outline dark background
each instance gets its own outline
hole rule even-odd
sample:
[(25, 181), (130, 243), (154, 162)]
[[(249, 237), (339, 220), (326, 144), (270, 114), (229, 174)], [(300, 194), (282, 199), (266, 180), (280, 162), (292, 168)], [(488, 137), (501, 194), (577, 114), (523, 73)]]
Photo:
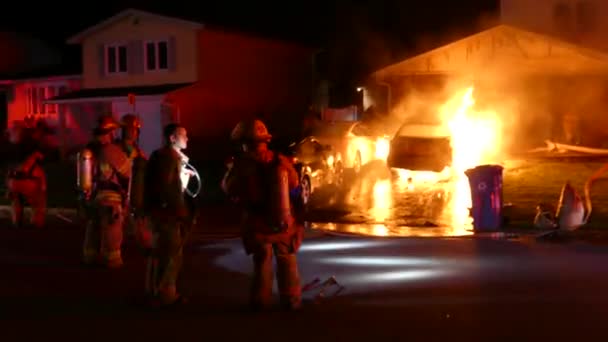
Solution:
[(321, 64), (331, 80), (350, 83), (377, 68), (398, 59), (444, 42), (447, 35), (465, 35), (479, 28), (480, 19), (491, 17), (497, 13), (500, 0), (427, 0), (423, 1), (405, 0), (347, 0), (325, 1), (318, 0), (272, 1), (237, 1), (233, 0), (211, 1), (106, 0), (102, 1), (72, 1), (59, 0), (50, 2), (12, 2), (6, 10), (0, 12), (0, 30), (25, 32), (62, 47), (67, 38), (127, 8), (135, 8), (199, 21), (263, 35), (298, 42), (325, 49), (327, 53)]

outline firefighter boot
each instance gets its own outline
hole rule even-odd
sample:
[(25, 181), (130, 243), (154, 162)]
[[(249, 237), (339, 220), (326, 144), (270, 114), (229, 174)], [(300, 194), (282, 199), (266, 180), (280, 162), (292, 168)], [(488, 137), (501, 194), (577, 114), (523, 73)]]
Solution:
[(277, 264), (277, 279), (280, 297), (281, 307), (286, 310), (298, 310), (301, 306), (301, 287), (296, 255), (292, 253), (288, 254), (284, 254), (279, 252), (276, 256)]
[(250, 302), (251, 308), (255, 311), (260, 311), (268, 308), (271, 304), (272, 296), (273, 276), (272, 253), (272, 244), (267, 244), (258, 247), (253, 255), (254, 269), (250, 295)]

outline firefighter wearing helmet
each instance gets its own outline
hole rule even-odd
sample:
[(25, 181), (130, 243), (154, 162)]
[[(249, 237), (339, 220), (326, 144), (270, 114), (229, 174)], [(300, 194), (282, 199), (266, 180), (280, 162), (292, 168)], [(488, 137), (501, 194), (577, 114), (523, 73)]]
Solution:
[(134, 235), (137, 242), (144, 251), (148, 251), (151, 245), (151, 232), (147, 229), (143, 214), (143, 198), (144, 174), (147, 157), (143, 151), (139, 146), (139, 140), (141, 129), (141, 122), (138, 116), (134, 114), (125, 114), (121, 120), (121, 136), (118, 143), (126, 154), (133, 160), (132, 176), (129, 185), (128, 209), (126, 213), (125, 222), (125, 231)]
[(123, 263), (121, 254), (122, 234), (122, 229), (125, 212), (126, 201), (128, 197), (128, 186), (131, 173), (132, 161), (119, 145), (113, 142), (114, 138), (114, 132), (121, 126), (111, 115), (101, 116), (94, 131), (94, 140), (78, 155), (78, 186), (87, 209), (86, 214), (87, 222), (83, 250), (83, 259), (86, 264), (95, 264), (99, 263), (110, 268), (120, 267)]
[(274, 253), (277, 265), (277, 279), (280, 295), (281, 306), (288, 310), (298, 309), (301, 304), (301, 290), (296, 255), (301, 243), (303, 230), (295, 221), (292, 210), (289, 193), (298, 186), (298, 176), (292, 164), (283, 156), (268, 149), (268, 144), (272, 138), (263, 122), (259, 120), (248, 120), (239, 123), (232, 132), (231, 138), (242, 147), (242, 153), (236, 158), (224, 177), (222, 184), (224, 191), (242, 207), (244, 214), (242, 237), (246, 253), (253, 256), (254, 271), (250, 296), (250, 303), (255, 311), (268, 308), (271, 303), (273, 280), (273, 267), (272, 258)]
[(45, 223), (47, 196), (47, 185), (46, 174), (43, 168), (43, 163), (52, 159), (52, 152), (54, 148), (46, 141), (45, 136), (49, 134), (49, 130), (43, 130), (42, 126), (35, 125), (31, 118), (26, 118), (22, 124), (15, 125), (9, 132), (9, 138), (11, 145), (4, 158), (10, 165), (6, 180), (8, 198), (11, 200), (12, 222), (15, 227), (22, 227), (24, 223), (24, 206), (29, 204), (32, 208), (33, 212), (30, 223), (36, 228), (42, 228)]

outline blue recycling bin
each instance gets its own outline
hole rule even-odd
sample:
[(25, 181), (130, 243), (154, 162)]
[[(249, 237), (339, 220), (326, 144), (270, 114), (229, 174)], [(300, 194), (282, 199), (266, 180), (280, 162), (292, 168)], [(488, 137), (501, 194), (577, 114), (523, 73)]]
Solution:
[(470, 169), (466, 170), (465, 173), (469, 180), (472, 201), (471, 214), (473, 221), (473, 227), (475, 232), (497, 231), (502, 228), (503, 220), (503, 215), (502, 211), (503, 205), (502, 178), (503, 167), (499, 165), (483, 165)]

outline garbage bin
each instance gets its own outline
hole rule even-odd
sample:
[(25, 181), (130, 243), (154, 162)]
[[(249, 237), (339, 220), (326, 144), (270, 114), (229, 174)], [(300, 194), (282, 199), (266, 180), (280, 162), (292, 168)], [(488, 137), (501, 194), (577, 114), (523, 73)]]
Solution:
[(492, 231), (498, 230), (502, 227), (503, 219), (502, 211), (503, 205), (502, 180), (502, 175), (503, 167), (499, 165), (482, 165), (471, 169), (466, 170), (465, 173), (469, 180), (472, 202), (471, 215), (473, 219), (473, 227), (475, 232)]

